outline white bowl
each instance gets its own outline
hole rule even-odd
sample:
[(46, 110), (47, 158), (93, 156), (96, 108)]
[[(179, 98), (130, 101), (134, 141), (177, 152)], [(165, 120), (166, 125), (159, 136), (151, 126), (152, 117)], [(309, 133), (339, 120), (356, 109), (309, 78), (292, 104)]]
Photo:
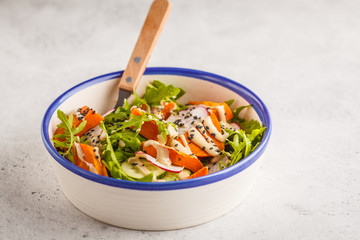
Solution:
[(267, 128), (261, 143), (254, 152), (238, 163), (226, 169), (200, 178), (171, 182), (134, 182), (115, 179), (97, 175), (82, 169), (74, 165), (57, 153), (50, 141), (58, 123), (56, 112), (58, 108), (65, 112), (69, 112), (76, 108), (86, 105), (95, 109), (100, 113), (104, 113), (115, 105), (117, 94), (117, 79), (123, 72), (117, 72), (104, 75), (86, 81), (70, 89), (57, 98), (46, 111), (42, 124), (42, 136), (44, 144), (50, 154), (60, 186), (68, 199), (81, 211), (94, 218), (112, 225), (126, 228), (144, 230), (166, 230), (184, 228), (204, 223), (217, 218), (227, 213), (238, 205), (249, 193), (259, 170), (260, 158), (268, 143), (271, 131), (271, 121), (268, 110), (261, 100), (250, 90), (238, 83), (218, 75), (195, 70), (176, 68), (148, 68), (145, 73), (138, 87), (138, 93), (143, 93), (147, 82), (157, 80), (180, 87), (186, 90), (186, 95), (181, 98), (180, 102), (185, 103), (190, 100), (198, 101), (205, 100), (220, 102), (231, 99), (236, 99), (232, 107), (251, 104), (253, 108), (242, 112), (242, 117), (261, 121)]

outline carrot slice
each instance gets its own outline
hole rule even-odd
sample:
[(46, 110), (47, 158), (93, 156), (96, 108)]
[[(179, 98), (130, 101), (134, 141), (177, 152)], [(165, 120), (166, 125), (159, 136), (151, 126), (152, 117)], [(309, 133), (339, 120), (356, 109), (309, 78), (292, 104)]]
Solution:
[(202, 168), (185, 179), (190, 179), (199, 177), (203, 176), (208, 175), (208, 167), (206, 166)]
[[(174, 149), (170, 147), (165, 146), (161, 146), (167, 149), (169, 153), (169, 157), (172, 162), (172, 164), (179, 166), (185, 167), (193, 172), (195, 172), (202, 168), (203, 166), (199, 159), (181, 152), (177, 151)], [(145, 147), (143, 142), (142, 146), (142, 150), (153, 157), (156, 158), (157, 154), (155, 147), (151, 146)]]
[[(98, 159), (96, 158), (94, 150), (94, 147), (93, 147), (89, 145), (80, 143), (81, 148), (84, 154), (84, 160), (90, 164), (93, 164), (98, 174), (104, 176), (108, 176), (106, 169), (104, 164), (100, 163)], [(88, 171), (90, 170), (87, 164), (80, 160), (78, 156), (76, 156), (78, 155), (74, 156), (75, 164), (76, 165)]]
[(230, 108), (225, 102), (221, 103), (219, 103), (208, 101), (189, 101), (188, 105), (189, 104), (195, 105), (199, 105), (199, 104), (207, 106), (211, 108), (212, 112), (216, 115), (218, 119), (220, 119), (218, 111), (216, 108), (216, 106), (224, 106), (224, 108), (226, 116), (226, 121), (228, 121), (233, 118), (233, 116), (232, 112)]

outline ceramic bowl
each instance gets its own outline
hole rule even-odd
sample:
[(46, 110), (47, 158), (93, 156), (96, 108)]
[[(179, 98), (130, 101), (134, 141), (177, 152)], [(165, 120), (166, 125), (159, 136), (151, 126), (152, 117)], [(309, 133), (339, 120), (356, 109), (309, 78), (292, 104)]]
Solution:
[(83, 82), (60, 95), (48, 108), (42, 122), (42, 136), (44, 144), (51, 156), (57, 178), (63, 192), (72, 204), (86, 214), (105, 223), (125, 228), (144, 230), (166, 230), (184, 228), (204, 223), (217, 218), (227, 213), (240, 204), (250, 191), (258, 174), (261, 158), (270, 138), (271, 128), (271, 121), (268, 110), (260, 98), (241, 84), (221, 76), (206, 72), (196, 70), (177, 68), (147, 68), (137, 90), (139, 94), (143, 93), (147, 82), (157, 80), (183, 88), (188, 93), (180, 99), (182, 103), (192, 100), (196, 101), (205, 100), (220, 102), (231, 99), (236, 99), (232, 107), (251, 104), (254, 108), (241, 112), (243, 118), (260, 120), (267, 128), (263, 140), (254, 152), (238, 163), (226, 169), (200, 178), (171, 182), (133, 182), (100, 176), (84, 170), (74, 165), (59, 155), (54, 148), (50, 140), (59, 122), (56, 115), (57, 109), (68, 112), (86, 104), (100, 113), (104, 113), (115, 105), (117, 97), (117, 78), (121, 76), (122, 72), (109, 73)]

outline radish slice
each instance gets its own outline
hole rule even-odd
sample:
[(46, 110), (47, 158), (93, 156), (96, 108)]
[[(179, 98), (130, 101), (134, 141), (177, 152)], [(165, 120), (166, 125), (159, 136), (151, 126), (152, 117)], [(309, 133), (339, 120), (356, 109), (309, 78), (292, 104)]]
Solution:
[(168, 166), (161, 163), (156, 160), (156, 159), (149, 155), (144, 153), (145, 152), (139, 151), (135, 153), (138, 156), (143, 157), (151, 163), (156, 166), (166, 171), (170, 172), (177, 173), (181, 172), (184, 168), (185, 167), (181, 167), (172, 165)]
[(236, 130), (240, 130), (241, 129), (239, 125), (237, 123), (233, 122), (229, 124)]
[(115, 109), (111, 109), (109, 110), (102, 115), (103, 118), (104, 116), (104, 118), (108, 115), (115, 111)]
[(177, 125), (179, 131), (179, 135), (183, 134), (189, 129), (194, 126), (194, 124), (198, 123), (202, 120), (206, 118), (209, 114), (208, 110), (204, 106), (200, 105), (195, 105), (197, 106), (189, 106), (189, 108), (181, 111), (177, 114), (172, 115), (165, 121), (170, 122), (171, 122)]

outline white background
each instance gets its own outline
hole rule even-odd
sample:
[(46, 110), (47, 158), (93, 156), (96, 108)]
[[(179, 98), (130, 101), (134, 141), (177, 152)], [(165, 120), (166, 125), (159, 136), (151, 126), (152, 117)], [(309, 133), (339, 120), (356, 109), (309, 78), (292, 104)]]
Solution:
[(170, 16), (148, 65), (192, 68), (216, 73), (242, 83), (261, 97), (269, 108), (273, 121), (273, 134), (264, 158), (260, 176), (253, 191), (238, 208), (221, 218), (206, 224), (182, 230), (159, 232), (134, 231), (110, 226), (92, 219), (77, 210), (62, 194), (40, 136), (40, 127), (43, 114), (54, 99), (67, 89), (85, 80), (106, 73), (124, 69), (141, 28), (151, 1), (147, 0), (47, 1), (43, 0), (25, 1), (0, 0), (0, 108), (2, 137), (0, 143), (0, 239), (213, 239), (360, 239), (360, 136), (360, 1), (305, 0), (301, 1), (260, 1), (173, 0)]

